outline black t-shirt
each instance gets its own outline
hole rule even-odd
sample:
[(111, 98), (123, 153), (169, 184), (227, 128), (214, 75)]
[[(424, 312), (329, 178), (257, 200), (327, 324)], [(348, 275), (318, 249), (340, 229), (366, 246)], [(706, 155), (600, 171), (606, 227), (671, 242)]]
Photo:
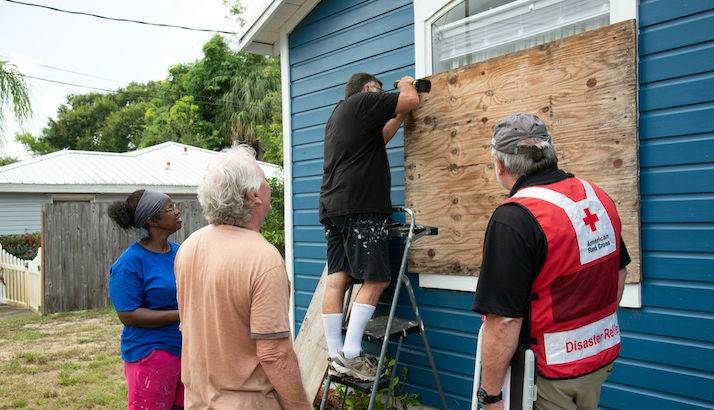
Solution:
[[(534, 216), (520, 204), (507, 203), (499, 206), (494, 212), (490, 220), (485, 234), (482, 264), (475, 296), (473, 310), (483, 314), (489, 313), (506, 317), (515, 317), (527, 319), (530, 308), (530, 293), (532, 285), (546, 258), (547, 252), (547, 243), (545, 235)], [(514, 184), (509, 197), (524, 187), (551, 184), (574, 176), (560, 170), (555, 166), (522, 177)], [(631, 261), (624, 243), (621, 238), (620, 269), (626, 267)], [(527, 327), (523, 326), (522, 338)]]
[(320, 222), (327, 217), (358, 213), (391, 213), (390, 190), (390, 171), (382, 131), (385, 125), (395, 114), (399, 93), (390, 93), (360, 92), (338, 103), (334, 109), (325, 127), (323, 178), (320, 194), (319, 209)]

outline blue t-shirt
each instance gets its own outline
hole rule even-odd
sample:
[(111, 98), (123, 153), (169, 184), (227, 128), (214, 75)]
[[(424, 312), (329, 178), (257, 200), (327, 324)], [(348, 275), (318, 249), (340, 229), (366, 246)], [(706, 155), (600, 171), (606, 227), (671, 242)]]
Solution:
[[(151, 252), (137, 242), (127, 248), (111, 267), (108, 284), (109, 296), (117, 312), (130, 312), (140, 308), (156, 310), (178, 310), (176, 283), (174, 271), (174, 261), (179, 245), (170, 241), (170, 251), (165, 253)], [(127, 362), (135, 362), (147, 356), (154, 350), (159, 349), (167, 351), (180, 357), (181, 345), (181, 336), (178, 322), (154, 328), (147, 328), (125, 325), (121, 335), (121, 358)]]

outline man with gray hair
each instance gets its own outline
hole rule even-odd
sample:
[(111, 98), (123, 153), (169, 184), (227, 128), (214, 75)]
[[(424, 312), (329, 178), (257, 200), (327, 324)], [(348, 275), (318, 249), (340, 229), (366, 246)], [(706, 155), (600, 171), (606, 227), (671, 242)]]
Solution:
[(271, 209), (271, 190), (251, 148), (244, 144), (227, 151), (211, 164), (198, 188), (198, 198), (209, 225), (195, 232), (182, 244), (175, 261), (179, 312), (183, 337), (182, 356), (182, 380), (185, 386), (185, 408), (190, 409), (310, 409), (311, 405), (303, 388), (296, 355), (293, 351), (289, 318), (290, 286), (283, 259), (278, 251), (260, 235), (260, 227)]
[(482, 264), (473, 309), (485, 316), (482, 334), (482, 375), (477, 397), (486, 410), (503, 408), (502, 386), (507, 369), (517, 350), (532, 349), (537, 359), (537, 409), (596, 409), (601, 387), (620, 351), (620, 334), (616, 312), (623, 290), (629, 256), (621, 237), (621, 223), (613, 200), (594, 183), (579, 179), (558, 169), (556, 152), (543, 121), (535, 115), (515, 114), (499, 122), (495, 128), (491, 150), (496, 177), (501, 186), (510, 191), (509, 198), (493, 212), (485, 234)]

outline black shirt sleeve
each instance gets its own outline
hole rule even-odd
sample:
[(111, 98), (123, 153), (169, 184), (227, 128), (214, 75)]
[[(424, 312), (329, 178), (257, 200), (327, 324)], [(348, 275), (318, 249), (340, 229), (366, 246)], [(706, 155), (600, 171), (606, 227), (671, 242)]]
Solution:
[(531, 286), (536, 275), (543, 265), (547, 248), (544, 235), (533, 217), (527, 210), (516, 204), (504, 204), (495, 210), (487, 228), (484, 241), (483, 257), (473, 309), (482, 314), (492, 313), (500, 316), (525, 318), (528, 311)]
[(400, 93), (372, 92), (364, 92), (360, 103), (359, 112), (368, 129), (381, 129), (390, 119), (395, 117), (395, 112)]
[(631, 259), (629, 253), (627, 249), (624, 241), (621, 236), (620, 245), (620, 259), (619, 268), (620, 270), (626, 267), (631, 263)]

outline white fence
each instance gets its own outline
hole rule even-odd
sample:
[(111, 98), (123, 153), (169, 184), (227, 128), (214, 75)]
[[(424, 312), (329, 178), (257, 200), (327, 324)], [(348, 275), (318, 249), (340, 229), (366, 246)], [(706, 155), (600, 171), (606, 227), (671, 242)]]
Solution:
[(27, 307), (39, 312), (41, 301), (41, 268), (40, 264), (42, 249), (40, 248), (36, 257), (30, 261), (21, 259), (7, 252), (0, 247), (0, 279), (0, 304), (4, 303), (18, 306)]

